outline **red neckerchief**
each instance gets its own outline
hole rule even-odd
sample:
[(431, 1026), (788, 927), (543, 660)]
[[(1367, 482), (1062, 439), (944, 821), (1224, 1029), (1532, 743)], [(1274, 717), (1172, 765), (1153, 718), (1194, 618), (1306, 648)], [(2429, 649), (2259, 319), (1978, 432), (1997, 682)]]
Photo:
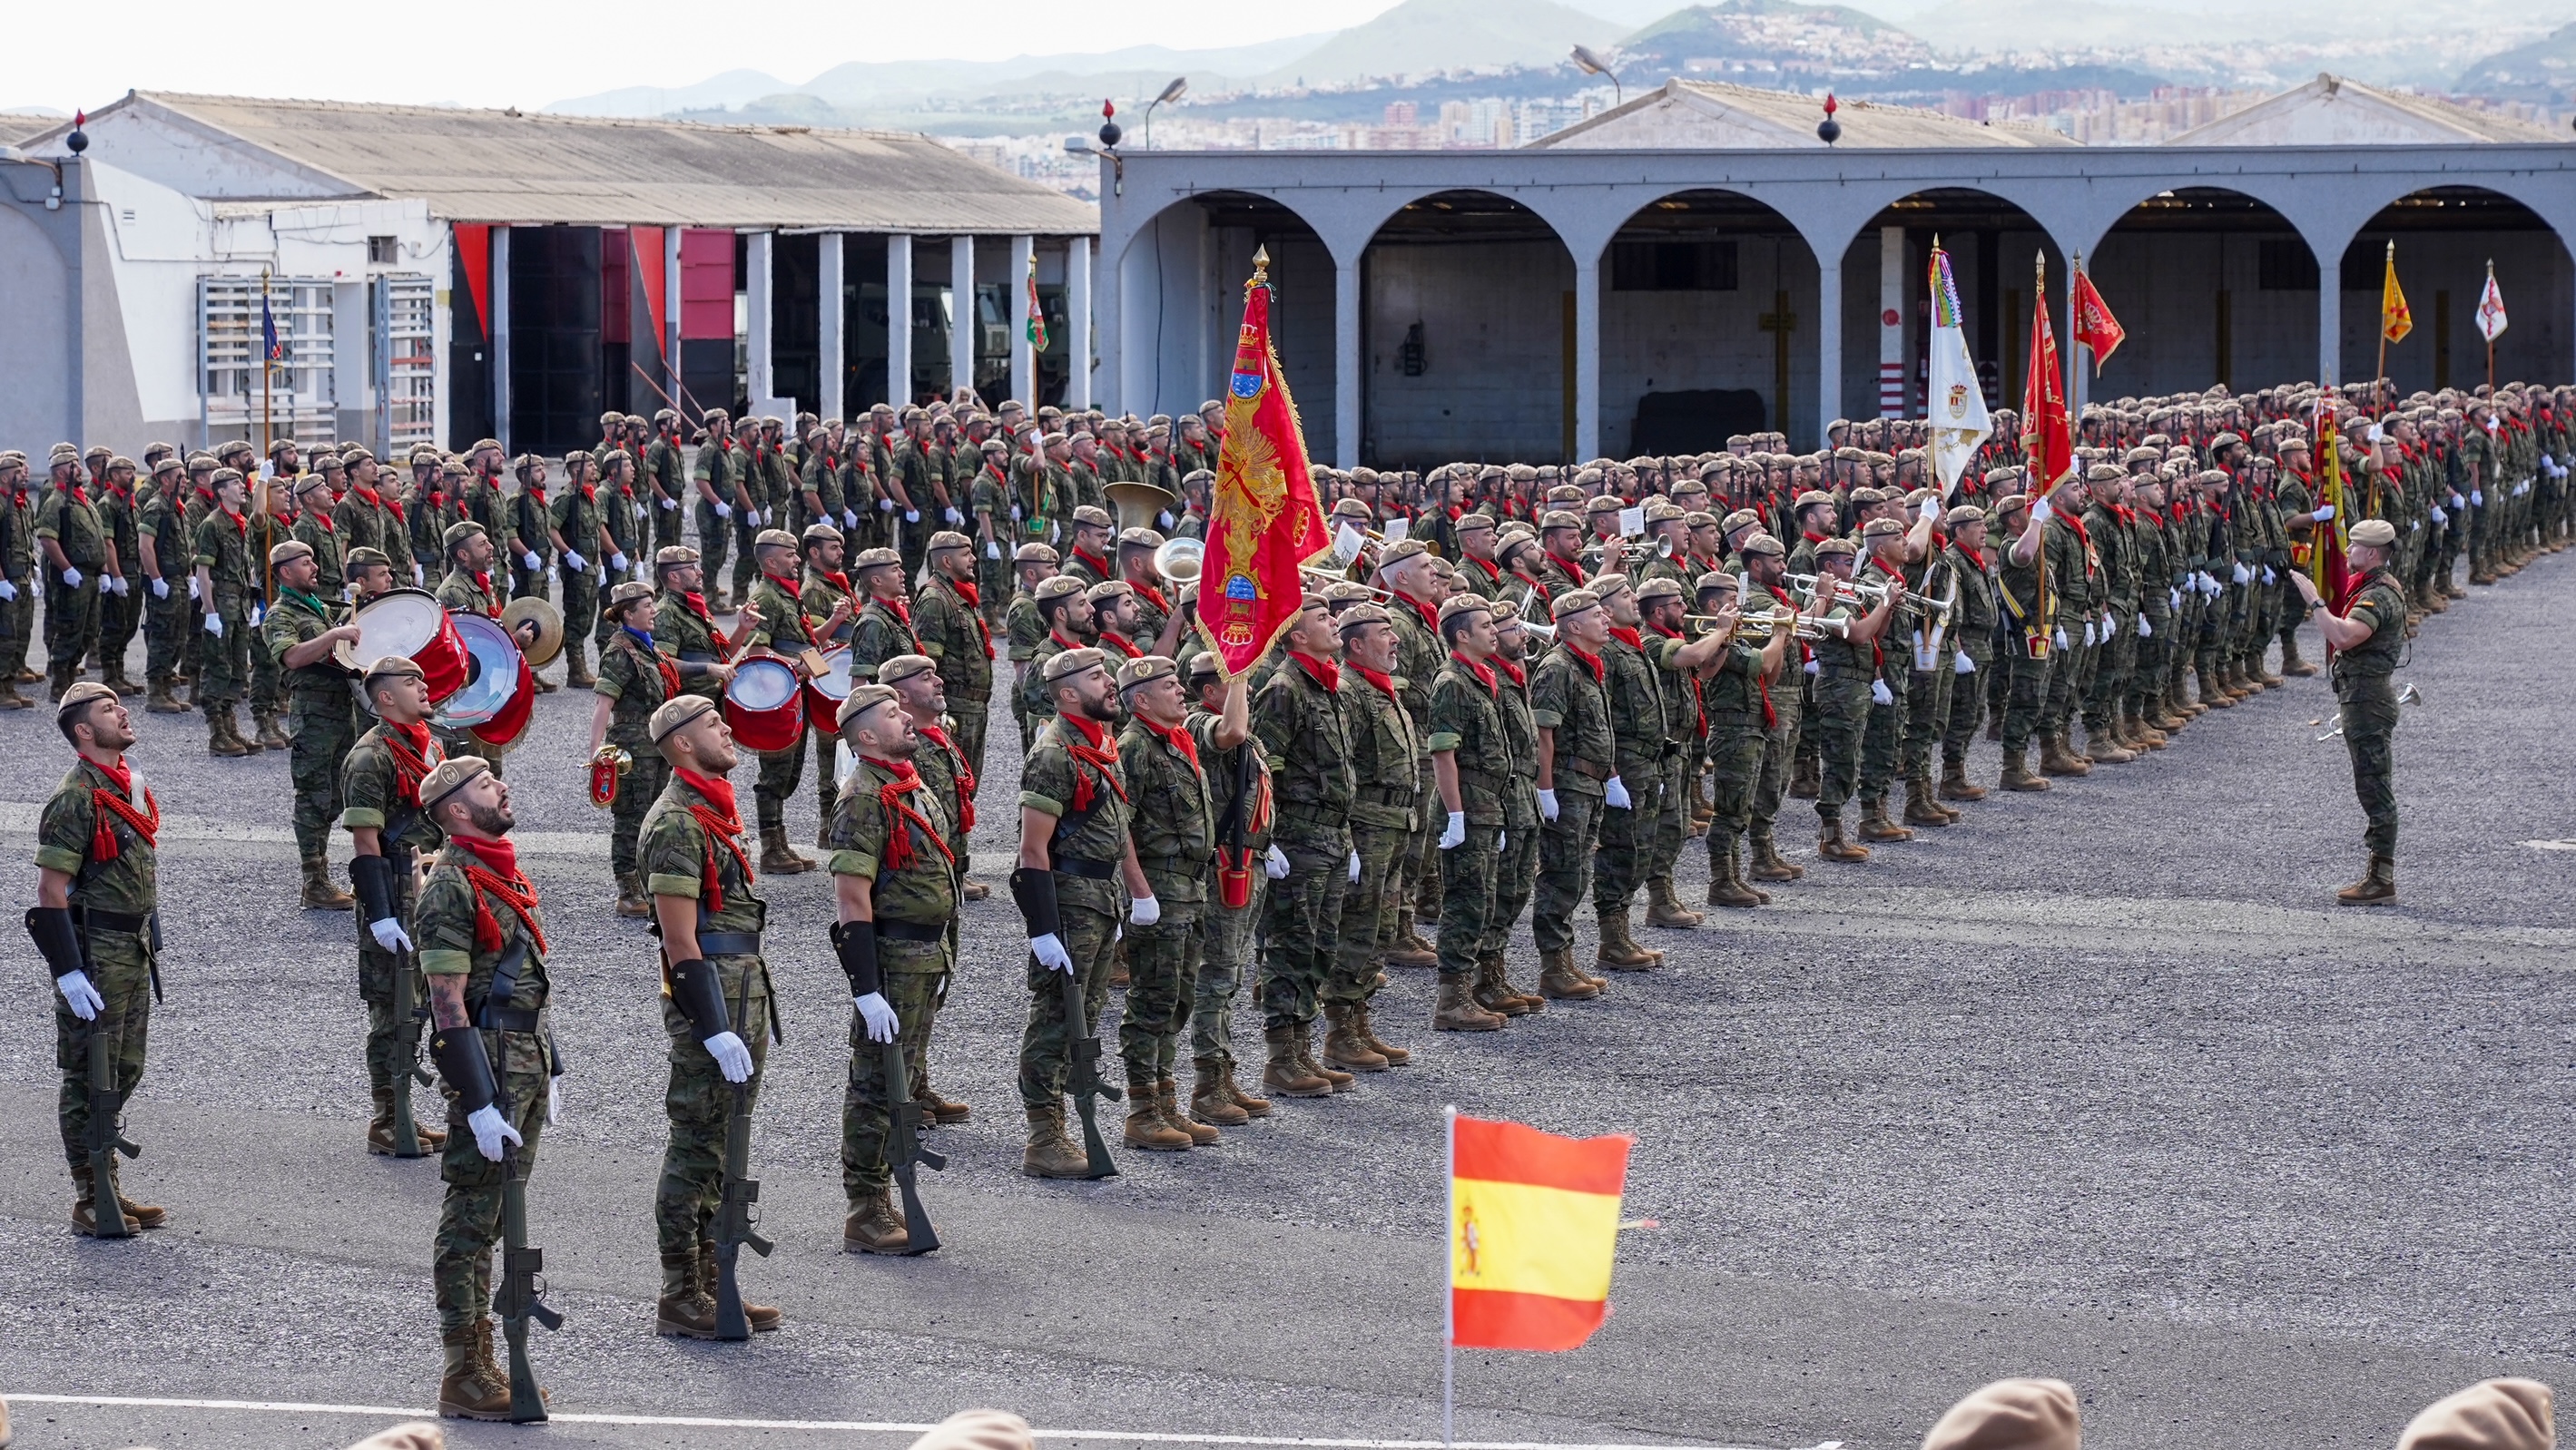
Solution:
[[(1687, 679), (1697, 715), (1696, 733), (1703, 738), (1708, 734), (1708, 726), (1704, 697), (1704, 681), (1694, 672)], [(1654, 629), (1660, 637), (1678, 641), (1684, 638), (1679, 631), (1652, 624), (1649, 620), (1646, 627)]]
[(1103, 580), (1113, 577), (1108, 564), (1105, 559), (1076, 547), (1072, 551), (1075, 559), (1091, 567), (1098, 576)]
[(1290, 658), (1300, 664), (1313, 681), (1328, 693), (1338, 690), (1340, 670), (1336, 661), (1315, 657), (1300, 651), (1290, 650)]
[(578, 487), (585, 502), (595, 502), (596, 496), (595, 486), (587, 482), (583, 482)]
[(1611, 630), (1612, 637), (1643, 654), (1643, 646), (1641, 632), (1636, 626), (1614, 626)]
[(1487, 665), (1470, 659), (1454, 649), (1450, 654), (1450, 658), (1467, 669), (1491, 695), (1497, 692), (1495, 670)]
[(1139, 715), (1136, 720), (1139, 726), (1168, 746), (1188, 763), (1195, 772), (1203, 774), (1194, 739), (1185, 726), (1166, 728), (1158, 726)]
[(320, 528), (327, 533), (335, 533), (336, 529), (329, 513), (317, 509), (310, 511), (311, 515)]
[(536, 483), (528, 483), (523, 485), (522, 500), (532, 500), (541, 505), (547, 502), (544, 485)]
[(2090, 549), (2089, 533), (2085, 528), (2080, 517), (2072, 513), (2061, 512), (2053, 515), (2067, 524), (2079, 540)]
[(846, 597), (856, 597), (856, 591), (844, 571), (825, 572), (818, 569), (814, 571), (817, 579), (832, 586)]
[(1168, 616), (1172, 610), (1170, 604), (1157, 588), (1149, 584), (1130, 580), (1130, 587), (1138, 595)]
[(1461, 556), (1468, 562), (1482, 570), (1492, 584), (1499, 585), (1501, 578), (1501, 570), (1497, 564), (1468, 554)]
[(637, 643), (632, 630), (621, 629), (619, 632), (628, 648), (650, 660), (660, 677), (663, 685), (663, 700), (667, 702), (682, 692), (682, 682), (675, 665), (653, 646)]
[(916, 726), (916, 731), (942, 748), (949, 756), (959, 791), (960, 832), (971, 833), (975, 823), (974, 794), (977, 788), (977, 780), (961, 750), (951, 739), (943, 727), (934, 724)]
[(514, 845), (506, 839), (489, 840), (455, 835), (449, 838), (483, 865), (465, 865), (463, 871), (476, 893), (475, 949), (489, 952), (500, 951), (503, 939), (497, 919), (483, 899), (485, 892), (500, 899), (511, 908), (531, 937), (541, 957), (548, 947), (534, 914), (537, 898), (534, 887), (517, 868)]
[(1381, 691), (1390, 702), (1401, 703), (1396, 691), (1392, 675), (1376, 671), (1355, 663), (1350, 667), (1367, 682)]
[(1526, 673), (1521, 665), (1497, 655), (1490, 660), (1493, 668), (1517, 687), (1524, 687), (1526, 683)]
[(69, 496), (77, 503), (85, 507), (90, 505), (90, 500), (83, 485), (78, 483), (73, 483), (66, 488)]
[(1561, 639), (1559, 642), (1564, 651), (1587, 667), (1598, 685), (1606, 682), (1606, 669), (1602, 658), (1587, 653), (1570, 641)]
[(878, 799), (885, 816), (887, 836), (881, 865), (896, 872), (908, 868), (917, 857), (911, 842), (912, 827), (916, 827), (954, 867), (955, 855), (925, 815), (904, 801), (905, 796), (924, 788), (925, 783), (910, 761), (891, 762), (863, 756), (865, 762), (885, 771), (894, 777), (878, 789)]
[(382, 723), (380, 736), (395, 767), (396, 798), (405, 805), (416, 809), (420, 806), (419, 785), (434, 764), (431, 758), (433, 738), (429, 727), (424, 721), (406, 725), (388, 720)]
[(747, 859), (736, 839), (743, 831), (731, 780), (708, 776), (680, 768), (675, 771), (680, 780), (707, 799), (708, 805), (689, 804), (689, 812), (708, 835), (703, 865), (701, 894), (706, 913), (722, 913), (724, 901), (714, 849), (720, 841), (732, 855), (746, 884), (755, 879)]
[(2348, 615), (2366, 587), (2388, 573), (2385, 569), (2366, 575), (2359, 575), (2348, 578), (2333, 610), (2339, 616)]
[(901, 594), (879, 598), (874, 598), (873, 602), (881, 604), (890, 610), (909, 630), (911, 626), (909, 603)]
[(1978, 572), (1983, 573), (1987, 567), (1981, 551), (1962, 544), (1955, 543), (1951, 545), (1974, 566)]
[(493, 595), (491, 575), (489, 571), (473, 571), (472, 576), (480, 590), (490, 602), (486, 612), (496, 619), (502, 610), (498, 598)]
[(144, 810), (138, 811), (131, 803), (133, 784), (130, 768), (121, 757), (111, 765), (89, 760), (89, 764), (112, 782), (116, 789), (93, 788), (94, 829), (90, 855), (93, 860), (102, 864), (117, 859), (122, 851), (110, 823), (110, 815), (121, 818), (149, 845), (155, 845), (160, 819), (156, 801), (147, 787), (143, 793)]
[(1113, 769), (1119, 759), (1115, 741), (1101, 724), (1079, 716), (1061, 715), (1060, 719), (1066, 722), (1078, 738), (1067, 742), (1068, 750), (1076, 761), (1073, 809), (1077, 813), (1087, 811), (1096, 793), (1091, 777), (1080, 768), (1085, 762), (1097, 770), (1101, 778), (1123, 802), (1129, 798)]
[(1822, 543), (1832, 536), (1818, 533), (1811, 530), (1801, 530), (1804, 541), (1812, 545)]
[(1141, 657), (1143, 650), (1114, 628), (1104, 628), (1101, 633), (1101, 640), (1103, 644), (1120, 653), (1124, 658), (1133, 659)]
[(702, 592), (690, 591), (675, 595), (689, 611), (712, 629), (712, 620)]
[(1393, 591), (1394, 600), (1410, 605), (1436, 637), (1438, 633), (1438, 618), (1437, 611), (1434, 607), (1400, 591)]
[(980, 613), (980, 598), (978, 585), (971, 581), (951, 580), (949, 584), (967, 606), (970, 615), (976, 623), (986, 657), (989, 661), (996, 657), (988, 622)]
[(1090, 647), (1081, 639), (1069, 639), (1060, 633), (1058, 627), (1050, 626), (1050, 639), (1064, 649), (1069, 650)]
[(248, 528), (248, 520), (246, 516), (230, 510), (222, 510), (223, 516), (227, 517), (235, 523), (238, 537), (246, 542)]
[(763, 577), (783, 590), (791, 600), (801, 601), (801, 587), (799, 581), (791, 576), (783, 576), (769, 573), (763, 569)]

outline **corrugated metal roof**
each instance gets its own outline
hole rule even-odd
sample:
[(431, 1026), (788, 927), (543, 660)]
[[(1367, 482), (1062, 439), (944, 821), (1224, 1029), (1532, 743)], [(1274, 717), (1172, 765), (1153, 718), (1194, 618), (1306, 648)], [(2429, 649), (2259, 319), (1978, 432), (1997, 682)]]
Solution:
[[(1689, 146), (1690, 123), (1667, 115), (1648, 119), (1652, 111), (1677, 106), (1699, 111), (1714, 122), (1734, 122), (1734, 134), (1769, 132), (1774, 146), (1824, 148), (1814, 129), (1824, 116), (1818, 96), (1725, 83), (1671, 78), (1660, 88), (1530, 143), (1533, 148), (1645, 146)], [(1923, 108), (1839, 100), (1836, 118), (1843, 128), (1837, 144), (1845, 148), (2059, 147), (2079, 144), (2061, 133), (2038, 126), (1981, 123)], [(1628, 140), (1626, 136), (1643, 131), (1656, 139)], [(1637, 116), (1643, 125), (1622, 125)]]
[(2320, 73), (2315, 79), (2171, 138), (2168, 145), (2316, 144), (2304, 135), (2296, 142), (2279, 139), (2300, 132), (2302, 120), (2316, 123), (2321, 107), (2355, 104), (2380, 107), (2382, 125), (2356, 119), (2354, 130), (2375, 129), (2382, 144), (2398, 139), (2417, 144), (2472, 143), (2536, 144), (2564, 142), (2559, 132), (2512, 116), (2485, 111), (2437, 97), (2383, 89), (2329, 73)]
[(471, 109), (246, 98), (155, 91), (115, 103), (150, 105), (350, 183), (354, 191), (427, 202), (433, 214), (449, 221), (579, 225), (670, 224), (728, 228), (811, 228), (874, 232), (1078, 235), (1098, 232), (1095, 207), (990, 167), (919, 134), (779, 126), (730, 126)]

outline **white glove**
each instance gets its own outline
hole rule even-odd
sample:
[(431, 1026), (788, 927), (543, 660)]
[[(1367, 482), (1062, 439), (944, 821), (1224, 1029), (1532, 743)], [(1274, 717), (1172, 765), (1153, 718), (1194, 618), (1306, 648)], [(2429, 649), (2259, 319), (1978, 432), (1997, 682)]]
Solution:
[(727, 520), (731, 518), (732, 510), (730, 505), (722, 501), (716, 501), (713, 506), (715, 514), (720, 520)]
[[(880, 1043), (889, 1043), (896, 1039), (900, 1024), (897, 1015), (887, 1000), (880, 993), (872, 992), (854, 997), (854, 1006), (861, 1016), (870, 1040)], [(1062, 970), (1071, 971), (1070, 960), (1067, 956)], [(1045, 939), (1051, 942), (1055, 940), (1051, 934)], [(1063, 949), (1059, 946), (1057, 950), (1060, 956)]]
[(1019, 504), (1013, 503), (1010, 509), (1010, 517), (1015, 522), (1023, 521), (1023, 513)]
[(2458, 508), (2465, 507), (2465, 502), (2457, 492), (2453, 491), (2450, 495), (2450, 503), (2453, 508)]
[(4, 578), (0, 578), (0, 601), (15, 601), (18, 596), (18, 590), (13, 583)]
[(2062, 651), (2068, 647), (2068, 640), (2062, 625), (2056, 628), (2054, 635), (2054, 645)]
[(65, 587), (76, 589), (80, 586), (84, 577), (78, 568), (68, 566), (62, 571), (61, 578)]
[(2182, 608), (2181, 589), (2169, 589), (2169, 608), (2178, 611)]
[(2473, 506), (2483, 507), (2483, 489), (2473, 489), (2469, 500)]
[(2139, 638), (2150, 638), (2154, 635), (2149, 619), (2141, 613), (2137, 621)]
[(130, 595), (131, 589), (130, 579), (122, 574), (110, 578), (108, 583), (115, 593), (121, 597)]
[(209, 612), (203, 616), (205, 631), (219, 638), (224, 635), (224, 627), (222, 618), (219, 613)]
[(1803, 672), (1811, 676), (1820, 675), (1820, 662), (1810, 658), (1803, 665)]
[(1604, 799), (1607, 806), (1618, 809), (1629, 809), (1632, 805), (1632, 801), (1622, 779), (1615, 773), (1604, 782)]
[(859, 514), (853, 509), (844, 508), (843, 513), (843, 521), (846, 528), (855, 530), (859, 522)]
[(1159, 901), (1151, 894), (1131, 899), (1127, 917), (1128, 924), (1144, 927), (1154, 926), (1160, 919)]
[(1496, 849), (1499, 854), (1507, 845), (1507, 833), (1498, 829)]
[(1976, 666), (1973, 660), (1962, 651), (1954, 652), (1953, 670), (1955, 675), (1965, 676), (1976, 672)]
[(83, 970), (74, 970), (56, 979), (55, 985), (73, 1014), (82, 1021), (92, 1021), (104, 1008), (104, 1001)]
[(1446, 824), (1437, 844), (1438, 849), (1445, 851), (1453, 849), (1464, 842), (1466, 831), (1466, 817), (1464, 811), (1451, 811), (1446, 814)]
[(414, 944), (396, 918), (388, 917), (369, 923), (369, 932), (381, 949), (389, 952), (414, 950)]
[(157, 599), (166, 599), (169, 594), (168, 581), (164, 578), (155, 578), (150, 581), (153, 595)]
[(1870, 694), (1874, 704), (1880, 706), (1891, 706), (1893, 702), (1892, 692), (1883, 678), (1872, 681)]
[(753, 1070), (752, 1057), (743, 1039), (735, 1032), (728, 1030), (708, 1039), (702, 1044), (716, 1061), (725, 1080), (729, 1083), (741, 1083), (747, 1081)]
[(2196, 575), (2203, 594), (2214, 599), (2221, 593), (2221, 587), (2214, 575), (2205, 570)]
[(663, 497), (656, 500), (664, 511), (676, 511), (678, 507), (677, 500), (667, 497)]
[(563, 1120), (560, 1093), (560, 1075), (552, 1075), (548, 1081), (548, 1093), (545, 1120), (547, 1126), (555, 1126)]
[(1271, 880), (1285, 879), (1291, 871), (1291, 862), (1278, 845), (1274, 844), (1267, 848), (1263, 864), (1266, 877)]
[(522, 563), (525, 568), (532, 570), (540, 568), (543, 562), (539, 554), (533, 551), (523, 552)]
[(998, 561), (1003, 557), (997, 541), (987, 540), (985, 548), (985, 558)]
[(1941, 504), (1936, 499), (1926, 501), (1922, 509), (1922, 517), (1936, 526), (1944, 515)]
[(2098, 643), (2094, 621), (2087, 620), (2084, 629), (2084, 643), (2088, 648)]
[(249, 625), (255, 629), (264, 623), (266, 615), (265, 601), (253, 601), (248, 621)]
[(904, 515), (906, 523), (917, 523), (921, 520), (919, 510), (907, 508)]
[(895, 506), (892, 498), (878, 498), (877, 506), (880, 512), (891, 512)]
[(587, 572), (587, 563), (581, 555), (575, 551), (567, 550), (562, 557), (562, 561), (565, 567), (575, 573)]
[(1045, 933), (1029, 940), (1031, 952), (1040, 963), (1049, 969), (1072, 974), (1074, 970), (1073, 962), (1067, 949), (1055, 933)]
[(2262, 582), (2268, 586), (2278, 583), (2277, 577), (2272, 567), (2265, 565), (2262, 570)]
[(1543, 821), (1554, 822), (1559, 818), (1560, 810), (1556, 793), (1553, 789), (1541, 788), (1535, 792)]
[(952, 505), (944, 510), (944, 517), (949, 524), (961, 526), (966, 522), (962, 513)]
[(2243, 563), (2239, 562), (2232, 565), (2233, 581), (2239, 585), (2250, 583), (2253, 577), (2252, 573)]
[(2053, 516), (2054, 509), (2048, 497), (2044, 496), (2032, 503), (2030, 513), (2035, 524), (2043, 524)]
[(626, 571), (629, 566), (628, 557), (621, 552), (613, 553), (609, 562), (611, 569), (620, 572)]
[(1349, 853), (1347, 864), (1347, 880), (1355, 885), (1360, 879), (1362, 865), (1359, 854), (1354, 850)]
[(2313, 522), (2325, 522), (2330, 521), (2334, 518), (2336, 511), (2335, 506), (2330, 503), (2317, 508), (2310, 516)]
[(503, 1155), (505, 1139), (508, 1144), (524, 1144), (521, 1134), (503, 1118), (495, 1106), (488, 1104), (468, 1115), (467, 1125), (475, 1139), (478, 1150), (487, 1160), (499, 1162)]
[(2429, 511), (2429, 515), (2432, 522), (2438, 525), (2447, 522), (2447, 514), (2440, 506), (2432, 506)]

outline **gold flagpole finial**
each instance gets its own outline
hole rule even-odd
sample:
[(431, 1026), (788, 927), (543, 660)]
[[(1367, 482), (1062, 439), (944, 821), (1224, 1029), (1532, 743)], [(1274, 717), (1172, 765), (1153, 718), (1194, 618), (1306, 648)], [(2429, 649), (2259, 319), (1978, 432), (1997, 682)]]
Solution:
[(2394, 241), (2392, 237), (2386, 244), (2387, 257), (2393, 262), (2394, 252)]
[(1247, 284), (1247, 289), (1266, 285), (1269, 260), (1265, 244), (1257, 247), (1253, 258), (1254, 274)]

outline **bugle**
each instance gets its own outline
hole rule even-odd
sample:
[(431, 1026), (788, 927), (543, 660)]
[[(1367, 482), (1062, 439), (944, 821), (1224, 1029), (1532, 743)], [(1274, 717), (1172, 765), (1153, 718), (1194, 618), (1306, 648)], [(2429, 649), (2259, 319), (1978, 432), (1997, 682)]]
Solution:
[[(1300, 565), (1300, 573), (1316, 585), (1347, 584), (1358, 583), (1341, 574), (1313, 565)], [(1395, 596), (1389, 591), (1375, 586), (1360, 584), (1376, 600), (1382, 603), (1391, 603)]]
[[(1737, 637), (1769, 639), (1777, 632), (1778, 618), (1774, 612), (1766, 611), (1732, 616)], [(1806, 615), (1793, 615), (1790, 624), (1794, 637), (1804, 640), (1817, 640), (1830, 637), (1822, 621)], [(1728, 616), (1686, 614), (1682, 618), (1685, 625), (1715, 626)]]
[(1204, 544), (1198, 539), (1172, 538), (1156, 548), (1152, 557), (1152, 567), (1158, 575), (1175, 584), (1192, 582), (1199, 578), (1203, 568)]

